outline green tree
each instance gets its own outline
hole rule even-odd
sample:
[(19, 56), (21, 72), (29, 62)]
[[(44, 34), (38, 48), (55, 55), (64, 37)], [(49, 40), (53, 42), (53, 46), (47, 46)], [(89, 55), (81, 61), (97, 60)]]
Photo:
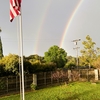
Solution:
[(42, 63), (43, 61), (44, 63), (44, 58), (36, 54), (37, 55), (31, 55), (25, 58), (31, 62), (35, 62), (38, 61)]
[(0, 33), (2, 31), (0, 27)]
[(81, 65), (86, 66), (86, 65), (90, 67), (92, 65), (93, 59), (94, 61), (97, 57), (97, 56), (100, 52), (100, 48), (96, 48), (95, 50), (95, 47), (96, 43), (92, 41), (92, 39), (88, 34), (86, 37), (86, 40), (82, 42), (82, 43), (84, 47), (84, 49), (80, 51), (82, 55), (80, 58), (80, 61)]
[(98, 56), (97, 59), (95, 59), (92, 63), (93, 67), (98, 68), (100, 69), (100, 56)]
[(30, 70), (32, 67), (31, 61), (30, 63), (29, 60), (28, 60), (24, 57), (23, 56), (24, 60), (23, 58), (24, 68), (24, 73), (26, 74), (30, 74)]
[[(3, 52), (2, 45), (1, 36), (0, 38), (0, 60), (3, 56)], [(0, 27), (0, 31), (1, 33), (1, 29)]]
[(19, 59), (18, 55), (13, 54), (9, 54), (9, 55), (4, 57), (0, 60), (2, 65), (3, 65), (5, 70), (6, 70), (6, 72), (17, 74), (18, 74), (19, 70)]
[(46, 52), (45, 53), (44, 60), (47, 62), (51, 62), (56, 63), (57, 67), (57, 68), (61, 68), (65, 66), (63, 65), (65, 65), (67, 60), (66, 59), (67, 54), (64, 49), (57, 47), (59, 46), (53, 45), (55, 46), (50, 47), (48, 51)]
[(7, 75), (6, 74), (4, 67), (4, 65), (2, 61), (1, 60), (0, 58), (0, 77)]
[(75, 57), (69, 56), (67, 58), (67, 62), (65, 66), (63, 67), (68, 68), (70, 69), (75, 67), (76, 66)]

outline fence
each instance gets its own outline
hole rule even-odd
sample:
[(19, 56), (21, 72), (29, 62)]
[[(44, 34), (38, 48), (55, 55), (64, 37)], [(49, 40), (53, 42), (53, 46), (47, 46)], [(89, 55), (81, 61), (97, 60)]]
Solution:
[(62, 71), (61, 69), (61, 71), (47, 72), (38, 73), (37, 76), (37, 86), (39, 87), (49, 85), (56, 84), (57, 83), (68, 82), (68, 71)]
[[(43, 72), (31, 75), (27, 75), (24, 77), (25, 81), (24, 79), (25, 85), (25, 90), (30, 89), (30, 84), (33, 83), (37, 85), (39, 87), (41, 87), (49, 85), (58, 84), (71, 82), (76, 81), (93, 81), (98, 80), (100, 75), (98, 73), (99, 71), (98, 70), (90, 69), (81, 69), (77, 70), (61, 70), (49, 72)], [(1, 77), (0, 80), (0, 95), (9, 93), (18, 92), (20, 89), (20, 80), (18, 76), (10, 76), (8, 77)]]
[(95, 81), (95, 74), (96, 74), (94, 69), (80, 69), (78, 70), (71, 70), (71, 81)]
[[(0, 80), (0, 95), (5, 94), (11, 93), (12, 92), (16, 92), (20, 91), (20, 81), (19, 76), (9, 76), (7, 77), (1, 77)], [(30, 88), (30, 84), (33, 82), (33, 78), (32, 75), (28, 75), (24, 77), (25, 81), (24, 80), (25, 84), (25, 90), (29, 89)]]
[(36, 79), (37, 77), (37, 84), (36, 82), (37, 86), (42, 86), (51, 85), (57, 83), (62, 83), (63, 82), (68, 83), (70, 80), (70, 82), (77, 81), (94, 81), (98, 80), (99, 77), (98, 70), (90, 69), (81, 69), (77, 70), (61, 70), (53, 72), (46, 72), (38, 73)]

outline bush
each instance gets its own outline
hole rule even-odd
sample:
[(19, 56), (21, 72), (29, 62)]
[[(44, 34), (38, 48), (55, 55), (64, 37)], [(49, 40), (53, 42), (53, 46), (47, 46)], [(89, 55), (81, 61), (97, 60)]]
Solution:
[(36, 90), (37, 89), (37, 85), (36, 85), (32, 83), (30, 86), (32, 90)]
[(6, 83), (1, 77), (0, 82), (0, 90), (2, 90), (6, 88)]
[(57, 68), (55, 63), (50, 62), (52, 63), (40, 63), (36, 62), (38, 63), (33, 63), (31, 67), (28, 68), (29, 73), (35, 73), (44, 72), (53, 71)]

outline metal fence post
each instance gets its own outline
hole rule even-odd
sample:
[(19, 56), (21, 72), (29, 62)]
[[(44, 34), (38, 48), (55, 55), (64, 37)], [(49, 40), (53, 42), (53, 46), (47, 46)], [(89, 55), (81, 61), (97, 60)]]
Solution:
[(51, 70), (51, 85), (53, 83), (52, 72)]
[(7, 84), (7, 94), (8, 92), (8, 77), (5, 79), (7, 79), (6, 82), (7, 80), (6, 86)]

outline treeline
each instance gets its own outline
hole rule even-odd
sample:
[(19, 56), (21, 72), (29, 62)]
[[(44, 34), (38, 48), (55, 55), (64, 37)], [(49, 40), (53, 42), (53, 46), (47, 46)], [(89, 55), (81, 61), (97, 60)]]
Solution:
[[(28, 57), (24, 57), (23, 63), (24, 67), (24, 74), (30, 74), (39, 72), (43, 71), (41, 72), (44, 72), (56, 70), (57, 67), (55, 63), (51, 62), (50, 63), (46, 63), (43, 58), (37, 55), (32, 55)], [(8, 56), (3, 57), (0, 61), (0, 78), (2, 76), (15, 75), (19, 75), (19, 71), (21, 70), (20, 67), (21, 69), (21, 64), (19, 60), (21, 58), (17, 55), (13, 54), (9, 54)]]
[[(63, 49), (58, 47), (58, 46), (55, 45), (51, 47), (50, 48), (46, 53), (45, 51), (45, 55), (46, 56), (42, 57), (38, 55), (31, 55), (27, 57), (24, 56), (23, 59), (24, 70), (24, 74), (29, 74), (41, 72), (53, 71), (57, 69), (58, 68), (63, 68), (67, 61), (66, 57), (67, 55), (67, 54)], [(0, 59), (0, 77), (2, 76), (15, 75), (19, 75), (19, 73), (21, 69), (21, 63), (20, 59), (21, 59), (18, 55), (12, 54), (7, 55), (9, 56), (5, 56)]]
[[(24, 73), (26, 74), (30, 74), (34, 73), (43, 72), (51, 71), (55, 70), (59, 68), (65, 68), (69, 69), (73, 68), (100, 68), (100, 48), (96, 47), (98, 48), (95, 47), (96, 43), (92, 41), (92, 38), (88, 35), (87, 35), (85, 40), (82, 42), (83, 48), (84, 49), (80, 50), (81, 54), (82, 55), (78, 57), (78, 67), (77, 66), (77, 59), (76, 57), (68, 56), (67, 57), (67, 52), (62, 48), (59, 47), (55, 45), (50, 47), (44, 54), (44, 57), (42, 57), (38, 55), (31, 55), (27, 57), (24, 56), (23, 58), (24, 68)], [(19, 75), (19, 72), (21, 67), (20, 58), (19, 56), (14, 54), (10, 54), (7, 56), (3, 56), (3, 53), (1, 39), (0, 37), (0, 77), (2, 76), (15, 75)]]

